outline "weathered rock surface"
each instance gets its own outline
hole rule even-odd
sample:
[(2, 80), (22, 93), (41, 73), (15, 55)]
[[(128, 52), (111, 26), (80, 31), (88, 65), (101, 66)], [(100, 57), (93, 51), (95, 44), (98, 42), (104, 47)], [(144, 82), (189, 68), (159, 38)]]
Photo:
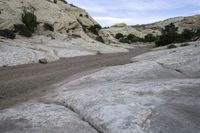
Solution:
[(106, 42), (109, 42), (116, 41), (116, 40), (112, 38), (113, 37), (117, 34), (117, 33), (121, 33), (125, 35), (132, 34), (141, 38), (145, 38), (143, 37), (148, 34), (159, 35), (161, 34), (161, 29), (165, 27), (165, 26), (171, 24), (169, 23), (174, 23), (179, 29), (179, 33), (180, 33), (185, 29), (195, 29), (200, 27), (200, 15), (194, 15), (196, 16), (182, 17), (171, 18), (163, 21), (157, 22), (150, 24), (139, 25), (129, 26), (124, 26), (126, 25), (120, 26), (111, 26), (110, 28), (106, 29), (102, 29), (102, 32), (110, 33), (110, 34), (112, 37), (108, 38), (106, 38)]
[[(62, 32), (66, 33), (67, 31), (70, 32), (78, 32), (83, 31), (81, 26), (79, 22), (87, 26), (91, 26), (95, 24), (97, 24), (97, 22), (90, 17), (87, 12), (86, 12), (82, 9), (72, 5), (68, 3), (66, 3), (60, 0), (57, 0), (57, 3), (52, 2), (54, 1), (48, 0), (42, 0), (38, 1), (34, 0), (25, 0), (27, 1), (22, 0), (18, 0), (18, 1), (14, 0), (4, 1), (5, 0), (0, 0), (1, 5), (0, 24), (0, 29), (8, 29), (12, 28), (14, 24), (18, 24), (22, 23), (21, 18), (21, 13), (22, 15), (24, 9), (34, 11), (34, 12), (37, 17), (37, 19), (40, 24), (39, 26), (43, 25), (44, 23), (48, 23), (53, 25), (55, 31)], [(79, 21), (76, 20), (78, 19)]]
[(54, 91), (49, 93), (38, 101), (29, 101), (23, 104), (5, 109), (0, 111), (0, 123), (1, 131), (10, 133), (19, 132), (66, 132), (79, 132), (83, 133), (86, 132), (91, 133), (95, 132), (108, 133), (161, 133), (198, 133), (200, 129), (200, 67), (200, 42), (192, 42), (189, 46), (168, 50), (155, 51), (133, 58), (133, 63), (125, 65), (106, 68), (98, 72), (60, 86)]
[[(17, 35), (15, 40), (7, 39), (0, 37), (0, 66), (8, 66), (38, 62), (39, 59), (45, 58), (48, 62), (56, 60), (63, 57), (70, 57), (88, 55), (96, 54), (97, 50), (102, 53), (125, 52), (129, 51), (124, 48), (115, 47), (106, 45), (91, 38), (85, 33), (83, 29), (83, 25), (89, 27), (98, 24), (86, 11), (80, 8), (68, 3), (64, 2), (61, 0), (57, 0), (57, 3), (54, 3), (54, 0), (17, 0), (11, 0), (7, 1), (3, 0), (0, 0), (0, 30), (5, 29), (13, 29), (14, 24), (22, 24), (21, 17), (24, 9), (33, 11), (37, 17), (38, 25), (35, 32), (31, 38), (27, 38)], [(45, 30), (44, 25), (45, 23), (52, 25), (53, 31)]]
[(50, 104), (40, 103), (30, 102), (32, 103), (28, 103), (17, 106), (14, 108), (9, 109), (2, 111), (0, 111), (1, 112), (0, 117), (0, 132), (3, 133), (97, 133), (88, 123), (83, 121), (80, 117), (69, 109), (59, 105), (54, 104)]
[(197, 46), (193, 45), (182, 48), (178, 48), (174, 50), (166, 50), (153, 52), (139, 56), (133, 59), (134, 63), (126, 65), (107, 68), (99, 72), (69, 83), (61, 87), (54, 93), (48, 96), (47, 97), (47, 101), (51, 101), (73, 109), (77, 113), (101, 132), (106, 133), (161, 133), (159, 132), (167, 133), (171, 132), (178, 133), (195, 133), (199, 132), (200, 122), (200, 95), (199, 91), (200, 87), (200, 68), (198, 67), (200, 64), (200, 46), (199, 41)]
[(81, 38), (73, 39), (68, 39), (70, 38), (60, 36), (60, 37), (53, 40), (49, 37), (41, 36), (34, 36), (34, 37), (30, 39), (24, 38), (19, 39), (11, 40), (0, 39), (0, 66), (10, 66), (22, 64), (37, 63), (39, 59), (43, 59), (43, 58), (47, 59), (48, 62), (57, 60), (60, 58), (67, 57), (71, 57), (89, 55), (95, 55), (98, 50), (102, 53), (123, 52), (127, 52), (128, 50), (124, 48), (117, 47), (106, 45), (104, 44), (91, 41), (91, 42), (86, 41)]

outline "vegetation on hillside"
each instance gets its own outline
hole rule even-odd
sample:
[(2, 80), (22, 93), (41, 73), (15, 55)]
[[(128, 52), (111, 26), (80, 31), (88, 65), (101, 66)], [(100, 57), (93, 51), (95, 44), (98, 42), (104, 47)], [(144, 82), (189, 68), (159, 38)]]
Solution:
[(98, 24), (97, 24), (90, 26), (90, 27), (83, 24), (82, 23), (81, 21), (77, 19), (77, 20), (81, 25), (83, 29), (84, 32), (87, 33), (91, 33), (95, 35), (96, 36), (95, 40), (100, 42), (104, 43), (104, 42), (103, 38), (99, 35), (99, 31), (103, 28)]
[(12, 30), (4, 29), (5, 30), (0, 30), (0, 36), (2, 36), (6, 38), (13, 39), (15, 39), (15, 34)]
[(117, 33), (115, 36), (115, 38), (119, 40), (119, 42), (124, 43), (129, 43), (130, 44), (136, 42), (153, 42), (157, 39), (156, 38), (153, 34), (148, 34), (143, 38), (138, 37), (132, 34), (126, 35), (121, 34), (123, 33)]
[(30, 31), (34, 32), (36, 27), (37, 27), (37, 18), (34, 13), (35, 12), (31, 12), (24, 10), (24, 13), (22, 15), (22, 21), (25, 25)]
[(53, 32), (54, 30), (54, 29), (53, 25), (52, 25), (48, 23), (44, 23), (43, 27), (44, 27), (45, 30), (48, 30)]
[(156, 46), (163, 46), (174, 43), (181, 43), (195, 40), (199, 38), (200, 36), (200, 29), (195, 29), (191, 30), (187, 29), (184, 29), (182, 33), (179, 34), (178, 31), (178, 27), (177, 27), (172, 23), (168, 25), (163, 29), (162, 30), (161, 34), (162, 33), (155, 42), (156, 44)]
[(166, 27), (161, 30), (161, 35), (159, 36), (155, 36), (152, 34), (148, 34), (143, 38), (138, 37), (132, 34), (126, 35), (121, 34), (123, 33), (117, 33), (115, 36), (116, 40), (117, 38), (119, 42), (124, 43), (128, 43), (130, 44), (136, 42), (155, 42), (155, 43), (157, 47), (162, 46), (163, 46), (174, 43), (181, 43), (196, 40), (200, 38), (200, 29), (195, 29), (191, 30), (187, 29), (184, 29), (182, 33), (179, 34), (178, 31), (178, 27), (177, 27), (172, 23), (168, 24), (170, 25), (164, 26)]
[(21, 17), (23, 24), (15, 24), (14, 27), (14, 31), (15, 33), (19, 33), (19, 35), (26, 37), (31, 37), (34, 32), (36, 27), (37, 27), (37, 18), (35, 14), (33, 13), (35, 12), (32, 12), (24, 10), (23, 14), (22, 15), (22, 19)]

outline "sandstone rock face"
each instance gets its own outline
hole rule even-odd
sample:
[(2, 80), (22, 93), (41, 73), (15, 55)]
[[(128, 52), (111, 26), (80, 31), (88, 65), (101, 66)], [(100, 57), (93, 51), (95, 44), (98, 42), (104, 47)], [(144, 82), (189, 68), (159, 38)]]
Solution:
[(89, 41), (82, 39), (84, 38), (71, 39), (68, 37), (58, 34), (53, 41), (51, 37), (41, 36), (35, 36), (30, 39), (26, 38), (11, 40), (0, 39), (0, 66), (12, 66), (22, 64), (38, 63), (38, 60), (41, 59), (45, 58), (49, 62), (57, 60), (60, 58), (69, 57), (81, 56), (88, 55), (95, 55), (98, 50), (102, 53), (127, 52), (128, 50), (124, 48), (110, 46), (102, 43), (96, 42), (95, 41), (91, 39)]
[[(174, 23), (179, 29), (179, 33), (180, 33), (185, 29), (195, 29), (200, 27), (200, 15), (196, 15), (194, 16), (184, 17), (180, 17), (172, 18), (162, 21), (150, 24), (139, 25), (129, 26), (113, 26), (108, 29), (103, 29), (103, 31), (108, 32), (114, 37), (117, 33), (121, 33), (125, 35), (132, 34), (141, 38), (145, 38), (143, 37), (148, 34), (159, 35), (161, 34), (161, 29), (165, 27), (165, 26), (171, 24), (169, 23)], [(112, 42), (113, 38), (107, 38), (107, 42)]]
[(0, 111), (0, 128), (2, 132), (14, 133), (18, 132), (23, 133), (30, 132), (34, 133), (41, 132), (78, 133), (94, 133), (98, 132), (103, 133), (174, 133), (198, 133), (200, 125), (200, 66), (200, 42), (192, 42), (189, 46), (176, 48), (177, 49), (155, 51), (133, 58), (133, 63), (121, 66), (108, 67), (98, 72), (81, 78), (58, 87), (55, 91), (50, 92), (39, 100), (29, 101), (20, 105), (14, 106)]
[(116, 40), (109, 30), (105, 30), (103, 29), (99, 31), (99, 34), (103, 39), (106, 45), (107, 44), (119, 44), (118, 40)]
[[(102, 53), (123, 52), (127, 52), (128, 50), (124, 48), (119, 48), (106, 45), (91, 38), (85, 33), (83, 29), (83, 25), (89, 27), (98, 24), (95, 20), (92, 19), (86, 11), (73, 5), (68, 3), (61, 0), (57, 0), (55, 3), (54, 0), (10, 0), (6, 1), (4, 0), (0, 0), (0, 30), (5, 29), (13, 29), (14, 24), (22, 24), (21, 17), (24, 9), (28, 10), (33, 11), (37, 18), (38, 24), (37, 28), (35, 32), (31, 38), (26, 38), (19, 35), (16, 36), (16, 39), (12, 40), (7, 39), (0, 37), (0, 66), (9, 66), (23, 64), (33, 63), (37, 63), (39, 59), (45, 58), (48, 62), (51, 61), (57, 60), (62, 57), (70, 57), (86, 55), (92, 55), (99, 51)], [(51, 25), (54, 31), (49, 31), (44, 28), (44, 26), (46, 23)]]
[[(79, 22), (80, 22), (85, 25), (87, 26), (91, 26), (92, 25), (97, 24), (83, 9), (76, 7), (72, 5), (59, 0), (55, 3), (49, 0), (42, 0), (38, 1), (34, 0), (25, 0), (27, 1), (21, 0), (10, 0), (8, 1), (0, 0), (1, 5), (0, 24), (0, 29), (8, 29), (12, 28), (14, 24), (18, 24), (22, 23), (21, 20), (21, 16), (23, 12), (24, 9), (34, 11), (34, 12), (37, 17), (38, 21), (41, 25), (45, 23), (48, 23), (53, 25), (56, 32), (57, 31), (62, 33), (71, 32), (78, 32), (82, 31), (82, 28)], [(79, 21), (78, 23), (77, 18)]]
[(96, 128), (99, 132), (106, 133), (161, 133), (159, 132), (167, 133), (171, 132), (180, 133), (188, 133), (199, 132), (200, 123), (200, 95), (199, 91), (200, 87), (200, 68), (198, 67), (200, 64), (200, 44), (199, 41), (197, 46), (193, 45), (173, 50), (167, 50), (157, 51), (142, 55), (133, 59), (136, 63), (120, 66), (110, 67), (91, 75), (82, 78), (62, 86), (54, 93), (46, 96), (47, 101), (51, 101), (72, 109)]
[(14, 108), (8, 109), (4, 111), (1, 111), (0, 119), (5, 121), (0, 122), (1, 133), (56, 133), (98, 133), (86, 122), (82, 121), (80, 117), (69, 109), (58, 105), (52, 104), (38, 103), (32, 102), (27, 104), (23, 104)]

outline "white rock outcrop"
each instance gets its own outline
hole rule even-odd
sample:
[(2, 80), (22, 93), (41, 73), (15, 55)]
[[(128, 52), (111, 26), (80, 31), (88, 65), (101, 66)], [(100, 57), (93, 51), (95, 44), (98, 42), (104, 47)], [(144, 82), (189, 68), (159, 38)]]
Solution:
[(200, 125), (200, 66), (200, 42), (192, 42), (190, 46), (167, 50), (155, 51), (133, 58), (133, 63), (125, 65), (106, 68), (98, 72), (60, 86), (54, 91), (49, 93), (38, 101), (31, 101), (6, 109), (0, 111), (0, 127), (2, 132), (14, 133), (18, 132), (22, 133), (31, 132), (64, 132), (71, 133), (75, 132), (88, 133), (98, 132), (105, 133), (161, 133), (198, 133)]
[[(131, 26), (125, 25), (120, 26), (120, 23), (119, 26), (111, 26), (110, 28), (106, 29), (102, 29), (103, 32), (109, 33), (112, 37), (106, 38), (105, 38), (106, 42), (109, 42), (116, 41), (116, 40), (112, 38), (113, 36), (114, 38), (117, 33), (122, 33), (123, 35), (127, 35), (132, 34), (138, 37), (143, 38), (144, 38), (144, 36), (148, 34), (152, 34), (155, 36), (160, 35), (161, 33), (161, 29), (165, 27), (165, 26), (171, 24), (169, 23), (173, 23), (179, 28), (178, 31), (180, 33), (185, 29), (196, 29), (200, 27), (200, 15), (196, 15), (192, 16), (184, 17), (179, 17), (171, 18), (161, 21), (149, 24), (139, 25), (135, 25)], [(103, 37), (104, 39), (104, 36), (102, 36)]]
[(99, 51), (102, 53), (126, 52), (128, 51), (127, 49), (118, 47), (111, 46), (101, 43), (95, 42), (94, 43), (92, 39), (91, 42), (84, 40), (81, 38), (74, 39), (64, 38), (57, 38), (53, 40), (49, 37), (43, 36), (34, 36), (33, 38), (29, 39), (23, 38), (19, 39), (11, 40), (0, 39), (0, 66), (11, 66), (23, 64), (37, 63), (40, 59), (47, 59), (48, 62), (57, 60), (61, 58), (67, 57), (71, 57), (89, 55), (96, 55), (97, 51)]
[(69, 83), (61, 87), (54, 93), (48, 96), (47, 97), (47, 101), (51, 101), (73, 109), (77, 113), (101, 132), (106, 133), (157, 133), (161, 132), (166, 133), (172, 132), (177, 133), (188, 133), (199, 132), (200, 112), (200, 95), (199, 91), (200, 87), (200, 68), (198, 67), (200, 64), (200, 44), (198, 41), (198, 44), (176, 49), (170, 50), (156, 51), (139, 56), (133, 59), (134, 63), (121, 66), (110, 67), (98, 72)]
[[(27, 38), (17, 35), (15, 40), (7, 39), (0, 37), (0, 66), (10, 66), (24, 64), (33, 63), (37, 63), (41, 59), (47, 59), (48, 62), (57, 60), (63, 57), (70, 57), (88, 55), (94, 55), (99, 51), (102, 53), (127, 52), (127, 49), (113, 46), (109, 46), (95, 40), (91, 38), (85, 33), (83, 29), (83, 25), (89, 27), (93, 26), (98, 24), (86, 11), (80, 8), (68, 3), (61, 0), (56, 0), (54, 3), (54, 0), (10, 0), (6, 1), (4, 0), (0, 0), (0, 30), (7, 29), (13, 29), (14, 24), (22, 24), (21, 17), (24, 9), (34, 11), (34, 13), (37, 17), (38, 25), (33, 36), (34, 37)], [(43, 28), (45, 23), (49, 24), (53, 26), (54, 31), (48, 31)]]

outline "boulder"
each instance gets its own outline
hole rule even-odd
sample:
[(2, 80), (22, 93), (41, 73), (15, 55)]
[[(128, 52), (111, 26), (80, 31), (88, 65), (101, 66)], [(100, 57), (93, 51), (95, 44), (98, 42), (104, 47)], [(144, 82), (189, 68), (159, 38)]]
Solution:
[(43, 64), (47, 64), (48, 63), (47, 59), (39, 59), (39, 63)]

